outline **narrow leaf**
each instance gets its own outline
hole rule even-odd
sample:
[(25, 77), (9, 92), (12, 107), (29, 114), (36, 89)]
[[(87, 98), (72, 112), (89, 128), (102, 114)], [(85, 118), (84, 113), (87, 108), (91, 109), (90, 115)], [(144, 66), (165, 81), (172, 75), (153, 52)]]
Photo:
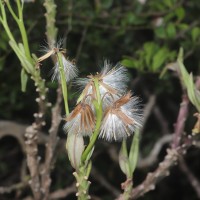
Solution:
[(129, 162), (127, 150), (126, 142), (127, 141), (123, 140), (119, 155), (119, 164), (122, 171), (125, 175), (129, 177), (130, 175)]
[(28, 79), (28, 76), (24, 69), (25, 68), (22, 68), (21, 73), (21, 88), (22, 92), (25, 92), (26, 91), (26, 87)]
[(133, 174), (137, 165), (139, 150), (139, 130), (136, 130), (133, 138), (130, 150), (129, 157), (130, 168), (131, 174)]

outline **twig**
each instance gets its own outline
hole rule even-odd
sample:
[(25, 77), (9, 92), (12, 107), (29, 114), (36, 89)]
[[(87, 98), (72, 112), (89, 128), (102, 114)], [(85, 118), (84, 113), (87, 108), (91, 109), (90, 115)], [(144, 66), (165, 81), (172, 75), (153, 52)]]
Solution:
[(118, 190), (107, 181), (104, 177), (104, 176), (101, 175), (93, 165), (93, 167), (91, 173), (92, 177), (96, 180), (105, 188), (110, 192), (116, 197), (120, 194), (120, 191)]
[(30, 185), (35, 199), (37, 200), (41, 199), (41, 193), (40, 189), (41, 187), (39, 173), (39, 163), (40, 159), (38, 156), (38, 148), (37, 144), (38, 138), (37, 126), (36, 123), (33, 123), (33, 125), (28, 127), (25, 134), (26, 140), (25, 142), (26, 146), (27, 164), (30, 172), (31, 178), (31, 179), (29, 182)]
[(140, 157), (138, 162), (138, 166), (136, 167), (141, 168), (146, 168), (152, 165), (157, 161), (158, 155), (162, 148), (164, 144), (169, 143), (171, 140), (172, 142), (173, 135), (165, 135), (159, 139), (155, 144), (153, 148), (148, 156), (145, 157), (147, 158), (142, 158)]
[(160, 109), (159, 107), (155, 105), (154, 110), (153, 108), (153, 112), (155, 116), (159, 123), (161, 130), (161, 131), (163, 134), (164, 135), (168, 134), (170, 132), (169, 130), (167, 121), (160, 110)]
[(181, 158), (180, 156), (179, 161), (179, 166), (180, 168), (184, 173), (187, 177), (189, 181), (196, 193), (198, 197), (199, 200), (200, 198), (200, 183), (199, 181), (193, 174), (187, 166), (182, 156)]
[(64, 189), (60, 189), (56, 191), (51, 193), (50, 195), (50, 199), (52, 200), (55, 199), (59, 199), (64, 198), (71, 194), (76, 192), (76, 187), (74, 182), (72, 185), (67, 187)]
[[(6, 136), (11, 136), (17, 139), (20, 145), (21, 145), (22, 151), (26, 152), (25, 151), (25, 143), (23, 137), (24, 139), (24, 134), (28, 125), (22, 124), (17, 123), (17, 122), (5, 120), (0, 120), (0, 139)], [(38, 138), (38, 142), (39, 144), (43, 144), (48, 141), (48, 136), (43, 132), (39, 132), (40, 137)]]
[[(162, 178), (168, 175), (169, 174), (169, 170), (177, 161), (179, 155), (181, 155), (185, 154), (188, 147), (192, 145), (192, 141), (191, 138), (187, 138), (189, 139), (182, 144), (184, 145), (180, 145), (180, 141), (183, 135), (184, 128), (187, 115), (189, 100), (185, 93), (182, 97), (182, 102), (180, 106), (179, 112), (175, 126), (174, 137), (172, 144), (172, 148), (167, 150), (167, 154), (165, 157), (164, 161), (160, 163), (158, 167), (153, 173), (149, 173), (144, 181), (138, 186), (132, 190), (131, 199), (136, 199), (144, 194), (149, 191), (154, 189), (157, 182)], [(123, 195), (121, 195), (116, 199), (119, 200), (123, 200)]]
[(23, 182), (22, 182), (14, 184), (14, 185), (9, 186), (5, 187), (7, 186), (1, 187), (0, 188), (0, 194), (10, 193), (16, 190), (18, 190), (28, 186), (28, 180)]
[[(164, 161), (160, 163), (157, 169), (153, 172), (148, 174), (144, 181), (142, 183), (132, 190), (131, 197), (131, 199), (136, 199), (148, 192), (155, 189), (155, 187), (156, 183), (166, 176), (170, 175), (169, 174), (169, 171), (172, 166), (177, 163), (178, 158), (181, 154), (181, 156), (185, 154), (187, 149), (193, 144), (193, 139), (189, 136), (185, 142), (182, 146), (175, 149), (167, 149), (167, 154), (165, 157)], [(123, 200), (120, 196), (117, 200)]]
[(151, 113), (151, 112), (153, 109), (155, 105), (156, 100), (156, 96), (155, 95), (151, 95), (149, 98), (148, 102), (145, 107), (144, 112), (143, 126), (142, 127), (140, 131), (141, 135), (143, 131), (146, 123)]
[(182, 103), (181, 103), (177, 119), (175, 126), (174, 137), (172, 144), (172, 148), (177, 148), (179, 146), (183, 133), (185, 125), (185, 121), (187, 117), (188, 113), (188, 108), (189, 100), (186, 94), (183, 94), (182, 97)]
[(78, 47), (76, 55), (76, 60), (75, 58), (76, 62), (78, 62), (80, 55), (83, 45), (87, 32), (88, 28), (88, 26), (87, 24), (83, 30), (81, 39)]
[(43, 166), (42, 167), (41, 174), (42, 182), (41, 180), (42, 187), (42, 191), (44, 195), (44, 199), (48, 199), (49, 194), (49, 190), (51, 183), (50, 173), (52, 168), (53, 160), (53, 159), (55, 155), (55, 149), (58, 142), (57, 134), (59, 125), (61, 120), (61, 110), (62, 94), (60, 86), (57, 90), (57, 100), (55, 105), (53, 109), (52, 110), (52, 118), (51, 127), (49, 131), (49, 140), (46, 144), (45, 161)]

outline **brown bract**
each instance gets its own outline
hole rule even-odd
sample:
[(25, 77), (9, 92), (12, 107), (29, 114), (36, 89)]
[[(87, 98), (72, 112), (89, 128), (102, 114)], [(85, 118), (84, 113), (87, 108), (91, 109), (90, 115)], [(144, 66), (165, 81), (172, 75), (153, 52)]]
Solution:
[(79, 103), (72, 112), (66, 119), (66, 121), (70, 122), (71, 121), (80, 116), (80, 129), (81, 127), (84, 131), (85, 132), (90, 132), (91, 128), (93, 130), (95, 126), (95, 117), (93, 112), (91, 108), (88, 104), (83, 103)]

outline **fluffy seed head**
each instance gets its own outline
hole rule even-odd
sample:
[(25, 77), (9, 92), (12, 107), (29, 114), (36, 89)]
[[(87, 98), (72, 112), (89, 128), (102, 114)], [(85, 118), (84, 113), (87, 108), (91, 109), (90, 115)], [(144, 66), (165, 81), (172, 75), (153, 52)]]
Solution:
[[(74, 64), (68, 60), (66, 59), (64, 55), (62, 55), (62, 62), (64, 69), (65, 76), (66, 80), (66, 82), (68, 82), (76, 77), (77, 77), (78, 71), (75, 65), (76, 64)], [(53, 69), (52, 81), (54, 81), (56, 78), (56, 80), (60, 80), (60, 77), (59, 64), (57, 60), (55, 67)]]
[(90, 75), (86, 78), (82, 78), (78, 79), (76, 83), (81, 87), (83, 88), (82, 97), (82, 98), (86, 97), (86, 102), (91, 105), (92, 95), (94, 99), (95, 97), (96, 99), (96, 89), (94, 83), (94, 78), (98, 79), (99, 83), (99, 87), (101, 98), (103, 98), (103, 104), (104, 108), (110, 105), (113, 101), (113, 100), (117, 100), (124, 92), (127, 88), (128, 77), (126, 68), (125, 68), (119, 64), (118, 64), (113, 68), (111, 68), (111, 64), (107, 61), (104, 62), (104, 67), (101, 73), (94, 75)]
[(115, 140), (115, 141), (124, 139), (125, 138), (131, 135), (135, 130), (137, 128), (141, 127), (142, 123), (142, 115), (141, 110), (139, 107), (139, 99), (136, 97), (131, 97), (131, 93), (129, 91), (129, 93), (123, 96), (116, 101), (111, 106), (107, 108), (104, 114), (104, 118), (102, 122), (101, 128), (99, 136), (101, 138), (103, 138), (109, 141)]
[(76, 134), (86, 136), (90, 136), (93, 132), (95, 125), (95, 117), (93, 112), (91, 108), (88, 104), (84, 103), (79, 103), (66, 119), (67, 123), (65, 124), (64, 129), (70, 134)]

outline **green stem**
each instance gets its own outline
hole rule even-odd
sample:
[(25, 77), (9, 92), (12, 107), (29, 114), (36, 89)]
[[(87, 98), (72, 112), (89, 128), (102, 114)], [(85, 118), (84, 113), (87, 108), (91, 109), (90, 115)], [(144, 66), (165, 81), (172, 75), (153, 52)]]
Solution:
[(81, 161), (84, 162), (87, 158), (88, 155), (92, 149), (97, 139), (99, 132), (101, 124), (102, 116), (103, 115), (102, 108), (101, 98), (100, 94), (99, 87), (98, 79), (94, 79), (95, 89), (96, 87), (97, 102), (94, 101), (94, 105), (96, 110), (96, 126), (94, 132), (91, 137), (90, 140), (89, 144), (88, 145), (82, 155)]
[(87, 200), (92, 198), (88, 195), (89, 185), (90, 187), (90, 182), (88, 180), (88, 176), (86, 175), (87, 167), (88, 166), (83, 166), (81, 167), (80, 167), (78, 171), (77, 171), (72, 174), (75, 176), (77, 183), (76, 185), (77, 187), (78, 192), (76, 194), (78, 198), (78, 200)]
[(102, 109), (100, 105), (98, 105), (98, 108), (96, 110), (97, 116), (96, 125), (93, 135), (92, 135), (89, 143), (87, 147), (83, 153), (82, 156), (81, 161), (84, 162), (86, 160), (88, 155), (92, 149), (97, 139), (99, 132), (101, 124), (102, 116)]
[(125, 183), (126, 185), (124, 189), (123, 198), (125, 200), (129, 200), (131, 196), (131, 193), (133, 185), (132, 178), (128, 178), (126, 182)]
[(61, 84), (62, 90), (64, 101), (66, 115), (69, 115), (69, 110), (68, 101), (67, 86), (65, 77), (64, 68), (62, 60), (62, 55), (63, 57), (62, 53), (58, 52), (57, 54), (59, 66), (59, 70), (61, 79)]
[(15, 20), (18, 25), (18, 27), (19, 27), (22, 38), (23, 43), (24, 45), (25, 53), (29, 61), (32, 62), (31, 53), (30, 55), (30, 50), (29, 46), (28, 41), (26, 30), (24, 25), (23, 16), (23, 12), (22, 7), (20, 1), (21, 0), (17, 0), (17, 4), (19, 16), (18, 18), (17, 16), (14, 12), (11, 6), (9, 1), (6, 2), (9, 10), (11, 14)]
[(3, 4), (2, 5), (2, 0), (0, 3), (2, 17), (0, 18), (2, 25), (3, 25), (6, 32), (10, 40), (14, 41), (15, 42), (14, 38), (9, 28), (7, 21), (6, 13), (5, 12), (5, 8)]

